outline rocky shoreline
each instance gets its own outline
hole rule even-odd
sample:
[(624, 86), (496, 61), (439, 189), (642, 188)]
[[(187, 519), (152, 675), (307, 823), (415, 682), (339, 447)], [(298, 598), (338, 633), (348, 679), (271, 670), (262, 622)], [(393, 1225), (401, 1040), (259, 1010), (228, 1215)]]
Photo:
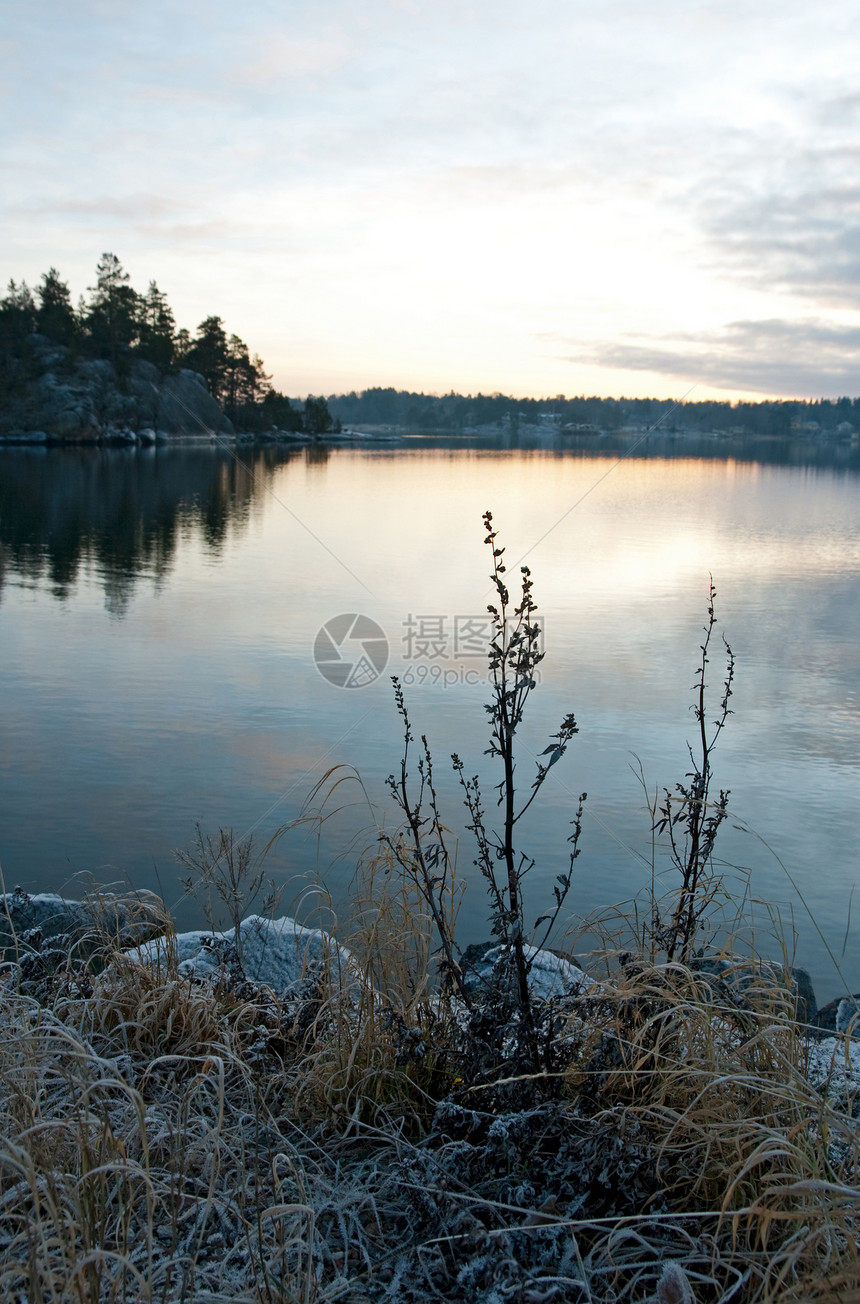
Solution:
[[(162, 899), (147, 891), (123, 896), (96, 894), (84, 900), (68, 900), (56, 894), (29, 894), (18, 887), (0, 899), (0, 962), (16, 967), (25, 987), (38, 986), (53, 975), (96, 962), (105, 947), (132, 952), (141, 962), (158, 965), (165, 954), (165, 941), (169, 936), (180, 973), (188, 977), (233, 982), (247, 981), (270, 988), (278, 998), (286, 997), (303, 978), (307, 968), (335, 960), (346, 973), (351, 965), (349, 952), (320, 930), (306, 928), (290, 917), (270, 919), (250, 915), (237, 929), (200, 929), (177, 934)], [(798, 1023), (809, 1037), (816, 1040), (845, 1036), (860, 1041), (860, 993), (840, 995), (819, 1007), (808, 972), (792, 966), (788, 980), (794, 996)], [(786, 977), (781, 964), (699, 956), (689, 966), (719, 994), (742, 1008), (764, 983), (783, 985)], [(531, 980), (535, 996), (545, 1000), (563, 991), (600, 986), (569, 957), (548, 951), (533, 953)], [(463, 954), (463, 965), (473, 991), (489, 982), (500, 948), (493, 942), (468, 945)]]
[(0, 447), (149, 447), (174, 443), (210, 443), (223, 440), (239, 443), (309, 444), (323, 439), (327, 442), (396, 442), (398, 435), (339, 429), (336, 425), (325, 433), (276, 427), (250, 432), (237, 430), (210, 392), (205, 376), (187, 367), (165, 373), (145, 358), (128, 357), (120, 373), (109, 359), (77, 356), (70, 349), (36, 333), (28, 337), (29, 361), (35, 374), (6, 395), (0, 408)]
[(36, 377), (6, 397), (0, 411), (0, 441), (6, 444), (41, 445), (70, 444), (156, 444), (177, 437), (234, 435), (234, 428), (210, 393), (203, 375), (185, 368), (165, 375), (153, 363), (141, 358), (130, 358), (126, 374), (119, 376), (109, 359), (73, 357), (70, 350), (41, 335), (29, 337)]

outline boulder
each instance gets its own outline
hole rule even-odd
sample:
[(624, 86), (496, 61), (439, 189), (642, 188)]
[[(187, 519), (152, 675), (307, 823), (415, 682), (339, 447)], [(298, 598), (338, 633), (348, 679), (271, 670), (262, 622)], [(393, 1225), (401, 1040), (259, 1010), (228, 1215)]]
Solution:
[[(529, 983), (531, 994), (539, 999), (575, 994), (594, 986), (594, 981), (578, 966), (548, 950), (541, 950), (527, 945), (523, 948), (530, 964)], [(490, 943), (482, 943), (467, 947), (462, 956), (465, 989), (470, 997), (480, 997), (482, 993), (488, 992), (507, 955), (507, 946)]]
[(794, 997), (797, 1021), (806, 1024), (814, 1024), (817, 1012), (817, 1004), (810, 976), (804, 969), (790, 966), (787, 976), (785, 967), (777, 962), (738, 957), (730, 960), (722, 957), (705, 957), (697, 956), (691, 962), (690, 967), (704, 976), (716, 979), (716, 987), (721, 983), (743, 1003), (753, 1003), (756, 994), (777, 987), (789, 987)]
[(815, 1021), (817, 1013), (817, 1003), (811, 978), (808, 972), (801, 967), (792, 966), (790, 972), (793, 989), (796, 995), (797, 1003), (797, 1017), (800, 1022), (811, 1024)]
[(109, 425), (104, 432), (104, 436), (106, 440), (122, 445), (131, 446), (136, 444), (137, 437), (135, 431), (129, 427), (124, 425)]
[[(237, 940), (235, 928), (217, 932), (200, 930), (178, 934), (172, 941), (180, 973), (190, 977), (231, 983), (243, 980), (267, 986), (279, 997), (287, 995), (308, 977), (323, 971), (326, 966), (335, 966), (339, 974), (351, 970), (350, 953), (321, 930), (304, 927), (288, 916), (273, 920), (258, 916), (250, 916), (240, 923)], [(166, 964), (168, 952), (164, 942), (156, 940), (139, 947), (134, 955), (144, 964), (158, 966)]]
[(838, 1037), (847, 1034), (852, 1038), (860, 1039), (860, 1001), (855, 996), (841, 999), (837, 1007), (836, 1022), (836, 1031)]
[[(825, 1032), (843, 1034), (847, 1029), (849, 1023), (860, 1007), (860, 993), (854, 993), (853, 996), (833, 999), (818, 1010), (816, 1020), (817, 1026)], [(860, 1036), (860, 1026), (856, 1031), (856, 1035)]]

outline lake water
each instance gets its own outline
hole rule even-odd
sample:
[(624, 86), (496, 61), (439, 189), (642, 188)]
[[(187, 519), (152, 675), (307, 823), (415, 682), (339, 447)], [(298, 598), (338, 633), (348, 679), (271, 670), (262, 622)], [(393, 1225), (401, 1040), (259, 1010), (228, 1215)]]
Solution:
[[(265, 841), (299, 814), (313, 785), (334, 765), (355, 767), (374, 812), (348, 784), (336, 796), (351, 803), (319, 831), (293, 830), (270, 853), (269, 870), (286, 888), (285, 905), (318, 878), (343, 915), (359, 849), (397, 819), (383, 780), (400, 762), (401, 733), (388, 675), (403, 677), (415, 731), (429, 735), (448, 824), (461, 835), (465, 819), (447, 763), (452, 750), (485, 779), (488, 808), (496, 776), (486, 756), (486, 662), (478, 650), (490, 590), (481, 516), (490, 507), (512, 566), (527, 556), (544, 625), (546, 656), (523, 732), (519, 777), (528, 788), (534, 760), (568, 710), (581, 729), (521, 828), (523, 845), (536, 860), (529, 881), (529, 910), (539, 913), (566, 858), (565, 843), (578, 792), (590, 794), (570, 909), (580, 915), (647, 893), (651, 874), (651, 823), (634, 769), (639, 758), (650, 791), (682, 780), (689, 767), (684, 740), (693, 738), (692, 692), (712, 573), (719, 621), (737, 657), (733, 712), (714, 755), (716, 785), (731, 790), (731, 815), (717, 843), (731, 892), (774, 904), (824, 1002), (843, 988), (825, 941), (853, 990), (860, 990), (858, 819), (860, 783), (860, 452), (671, 440), (652, 437), (636, 448), (620, 439), (511, 449), (409, 438), (402, 445), (281, 450), (5, 451), (0, 455), (0, 683), (4, 720), (0, 744), (0, 860), (7, 885), (77, 894), (81, 874), (161, 891), (184, 927), (199, 920), (199, 907), (184, 898), (174, 849), (192, 843), (195, 820), (209, 833), (225, 825)], [(315, 639), (325, 623), (344, 613), (364, 615), (382, 627), (390, 655), (382, 675), (370, 659), (364, 687), (334, 687), (314, 664)], [(486, 937), (484, 885), (468, 881), (460, 922), (463, 941)], [(718, 644), (708, 671), (716, 707), (723, 665)], [(759, 942), (769, 951), (767, 907), (755, 905)], [(657, 848), (658, 881), (671, 885), (668, 860)], [(459, 861), (466, 880), (472, 856), (464, 833)]]

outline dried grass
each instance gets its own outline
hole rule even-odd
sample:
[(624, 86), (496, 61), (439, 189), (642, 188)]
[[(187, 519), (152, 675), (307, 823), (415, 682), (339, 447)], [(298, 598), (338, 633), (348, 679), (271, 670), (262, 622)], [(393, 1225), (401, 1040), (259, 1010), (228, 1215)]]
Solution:
[(852, 1116), (812, 1088), (806, 1073), (808, 1043), (794, 1017), (793, 993), (769, 979), (746, 989), (742, 1003), (726, 999), (703, 976), (678, 965), (633, 967), (598, 998), (568, 1080), (586, 1099), (600, 1125), (635, 1135), (654, 1157), (655, 1204), (702, 1211), (702, 1221), (712, 1221), (715, 1257), (744, 1268), (746, 1299), (838, 1299), (838, 1291), (860, 1289), (857, 1237), (860, 1221), (860, 1133)]
[(860, 1144), (850, 1099), (816, 1092), (806, 1075), (807, 1041), (794, 1016), (792, 994), (766, 973), (739, 998), (728, 985), (682, 965), (628, 961), (589, 994), (557, 1002), (546, 1015), (558, 1072), (520, 1076), (503, 1088), (474, 1066), (465, 1011), (433, 990), (430, 923), (413, 893), (383, 856), (371, 860), (356, 890), (352, 972), (325, 971), (288, 1002), (261, 988), (195, 982), (179, 974), (169, 939), (157, 969), (116, 951), (101, 971), (47, 988), (39, 1000), (16, 990), (11, 969), (0, 994), (0, 1296), (14, 1304), (213, 1303), (308, 1304), (425, 1301), (592, 1301), (597, 1304), (679, 1299), (757, 1304), (761, 1301), (860, 1301)]

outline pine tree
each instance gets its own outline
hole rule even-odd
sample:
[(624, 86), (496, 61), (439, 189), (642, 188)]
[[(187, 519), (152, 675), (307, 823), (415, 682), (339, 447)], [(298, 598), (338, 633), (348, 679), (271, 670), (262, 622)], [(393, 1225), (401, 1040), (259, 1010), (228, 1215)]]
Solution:
[(230, 363), (228, 342), (221, 317), (209, 316), (199, 325), (195, 339), (182, 361), (185, 366), (202, 374), (206, 380), (210, 392), (219, 402), (223, 402), (226, 396), (228, 371)]
[(138, 350), (140, 355), (164, 371), (168, 370), (173, 366), (176, 356), (176, 327), (175, 318), (164, 293), (158, 289), (156, 282), (151, 280), (146, 295), (138, 300)]
[(36, 315), (36, 326), (38, 331), (58, 343), (69, 346), (75, 343), (79, 334), (79, 324), (72, 302), (68, 285), (61, 279), (58, 271), (52, 267), (42, 277), (42, 284), (36, 289), (39, 303)]
[(119, 259), (113, 253), (105, 252), (97, 265), (97, 285), (90, 288), (91, 297), (87, 325), (92, 343), (101, 355), (110, 358), (119, 371), (127, 369), (129, 347), (135, 342), (138, 330), (138, 296), (129, 283), (129, 274), (123, 269)]

